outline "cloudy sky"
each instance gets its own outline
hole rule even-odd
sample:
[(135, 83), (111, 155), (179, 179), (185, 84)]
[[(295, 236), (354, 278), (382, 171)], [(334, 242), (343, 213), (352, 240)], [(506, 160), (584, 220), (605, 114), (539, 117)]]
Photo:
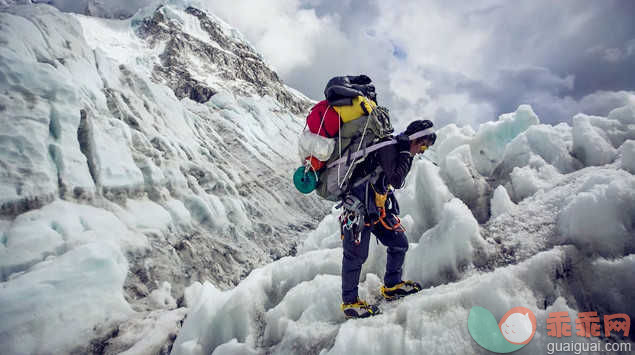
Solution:
[(314, 99), (322, 99), (324, 84), (333, 75), (367, 73), (377, 84), (380, 104), (387, 105), (402, 125), (417, 117), (427, 117), (442, 125), (447, 123), (474, 124), (494, 119), (501, 113), (514, 111), (519, 104), (530, 103), (543, 122), (569, 121), (576, 112), (605, 115), (613, 108), (635, 100), (635, 1), (625, 0), (522, 1), (490, 0), (474, 2), (441, 0), (422, 1), (294, 0), (244, 1), (232, 0), (215, 0), (205, 3), (213, 12), (243, 32), (286, 82)]
[[(415, 118), (428, 117), (440, 126), (448, 123), (475, 124), (497, 118), (499, 114), (514, 111), (519, 104), (530, 103), (543, 122), (552, 123), (569, 121), (576, 112), (605, 115), (613, 108), (635, 100), (635, 0), (523, 0), (519, 1), (497, 0), (464, 1), (446, 0), (415, 1), (361, 0), (277, 0), (257, 1), (235, 0), (199, 0), (210, 10), (243, 33), (287, 84), (318, 100), (323, 98), (323, 87), (331, 76), (366, 73), (376, 82), (380, 104), (390, 107), (398, 129)], [(112, 0), (130, 6), (146, 5), (150, 0)], [(68, 5), (87, 0), (46, 0)]]

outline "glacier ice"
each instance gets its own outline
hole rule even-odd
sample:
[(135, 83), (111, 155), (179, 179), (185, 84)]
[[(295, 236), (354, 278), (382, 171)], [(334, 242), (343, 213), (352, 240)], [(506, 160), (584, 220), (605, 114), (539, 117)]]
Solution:
[(596, 174), (589, 176), (579, 188), (564, 202), (564, 206), (559, 216), (558, 225), (562, 241), (569, 241), (590, 252), (596, 252), (604, 256), (622, 256), (635, 250), (635, 241), (633, 237), (633, 223), (635, 219), (635, 177), (627, 173), (611, 176)]
[(4, 353), (65, 353), (81, 344), (83, 339), (89, 339), (108, 331), (109, 326), (121, 322), (134, 313), (124, 298), (123, 286), (127, 271), (127, 262), (119, 247), (110, 242), (97, 240), (77, 247), (55, 258), (48, 259), (35, 265), (29, 272), (14, 277), (2, 283), (0, 290), (0, 311), (3, 321), (0, 327), (2, 338), (0, 343)]
[(474, 162), (472, 158), (471, 150), (469, 144), (464, 144), (449, 152), (442, 161), (441, 166), (443, 177), (453, 195), (459, 198), (467, 204), (480, 222), (487, 220), (488, 215), (487, 200), (485, 197), (488, 196), (489, 185), (477, 170)]
[(454, 198), (443, 206), (441, 219), (437, 225), (424, 233), (419, 240), (418, 245), (407, 252), (405, 271), (405, 277), (419, 282), (426, 286), (441, 284), (457, 278), (459, 271), (472, 265), (474, 254), (484, 259), (486, 254), (491, 251), (479, 233), (479, 225), (470, 211), (461, 200)]
[[(489, 308), (498, 318), (513, 306), (523, 305), (535, 310), (540, 324), (551, 311), (579, 312), (593, 305), (599, 312), (632, 312), (635, 218), (634, 105), (614, 109), (607, 117), (577, 115), (570, 124), (544, 125), (526, 104), (476, 129), (451, 125), (439, 129), (437, 144), (414, 162), (405, 187), (397, 192), (403, 222), (411, 243), (405, 267), (407, 277), (423, 282), (427, 287), (421, 294), (381, 306), (385, 314), (373, 319), (346, 321), (339, 309), (340, 293), (341, 242), (336, 209), (313, 198), (299, 195), (288, 180), (298, 164), (295, 151), (309, 100), (281, 82), (240, 34), (214, 16), (186, 9), (189, 2), (171, 1), (161, 8), (147, 7), (126, 21), (65, 14), (45, 5), (13, 6), (0, 13), (0, 77), (0, 107), (3, 111), (0, 159), (8, 168), (0, 177), (2, 216), (0, 220), (0, 353), (87, 352), (94, 343), (109, 353), (144, 354), (171, 351), (175, 354), (350, 353), (482, 353), (466, 332), (466, 317), (473, 304)], [(359, 295), (376, 303), (386, 260), (386, 247), (371, 242), (369, 258), (364, 266)], [(194, 81), (212, 91), (208, 101), (201, 102), (183, 93)], [(542, 353), (549, 338), (541, 331), (522, 353)], [(169, 43), (168, 32), (181, 37)]]
[[(297, 200), (293, 186), (283, 187), (297, 157), (280, 153), (295, 145), (302, 124), (297, 111), (311, 102), (270, 76), (256, 90), (254, 83), (226, 75), (263, 75), (272, 73), (253, 52), (247, 65), (239, 63), (235, 52), (222, 52), (234, 60), (224, 68), (210, 66), (193, 54), (175, 69), (184, 68), (219, 91), (207, 104), (177, 98), (173, 89), (153, 76), (153, 71), (161, 62), (167, 39), (147, 41), (137, 36), (140, 19), (112, 20), (63, 13), (45, 4), (12, 5), (0, 12), (0, 77), (0, 103), (3, 131), (0, 137), (0, 159), (5, 169), (0, 177), (2, 220), (0, 224), (0, 260), (3, 306), (0, 311), (12, 326), (3, 328), (0, 348), (27, 353), (41, 353), (40, 344), (51, 343), (50, 352), (88, 351), (92, 341), (113, 351), (158, 349), (174, 334), (184, 316), (183, 309), (162, 310), (170, 314), (157, 314), (161, 302), (151, 302), (157, 295), (173, 309), (185, 286), (197, 280), (213, 280), (223, 287), (233, 284), (255, 266), (295, 251), (300, 234), (316, 223), (326, 205), (314, 199)], [(169, 14), (176, 23), (174, 30), (203, 48), (214, 47), (220, 39), (245, 55), (254, 49), (247, 44), (237, 43), (236, 34), (208, 39), (187, 36), (193, 25), (203, 24), (185, 11), (185, 6), (176, 6)], [(29, 306), (19, 298), (41, 289), (48, 286), (50, 306), (38, 316), (7, 316), (11, 312), (24, 312)], [(88, 315), (74, 326), (66, 327), (68, 336), (56, 336), (55, 330), (84, 311)], [(161, 336), (140, 338), (131, 335), (136, 331), (151, 331), (154, 323)], [(102, 265), (91, 270), (90, 277), (81, 274), (83, 262)], [(69, 271), (41, 276), (40, 266)], [(119, 336), (103, 344), (123, 322)], [(35, 341), (27, 329), (33, 329), (44, 342)], [(91, 297), (95, 299), (92, 309), (87, 309)], [(228, 30), (227, 24), (220, 24), (221, 32)], [(21, 336), (31, 337), (19, 345)], [(151, 6), (149, 16), (157, 9)]]
[(534, 165), (538, 160), (542, 160), (546, 164), (553, 165), (560, 173), (569, 173), (581, 168), (582, 164), (571, 155), (573, 140), (571, 131), (571, 127), (564, 123), (555, 126), (543, 125), (538, 125), (532, 126), (512, 140), (506, 147), (503, 159), (496, 169), (496, 174), (500, 176), (504, 176), (508, 174), (516, 167), (521, 167), (529, 165)]
[[(384, 314), (369, 319), (344, 321), (339, 311), (341, 248), (337, 246), (336, 211), (329, 215), (304, 244), (309, 251), (296, 257), (286, 258), (254, 272), (235, 289), (205, 297), (201, 292), (198, 303), (205, 299), (216, 310), (203, 316), (192, 307), (194, 318), (179, 336), (174, 354), (199, 354), (208, 352), (218, 340), (219, 331), (226, 339), (214, 351), (219, 354), (238, 352), (253, 353), (273, 352), (283, 354), (309, 351), (324, 354), (357, 353), (477, 353), (482, 351), (470, 338), (465, 326), (469, 309), (476, 304), (492, 311), (497, 319), (512, 307), (522, 305), (534, 310), (539, 324), (545, 324), (549, 312), (564, 311), (574, 314), (591, 302), (601, 312), (630, 311), (632, 307), (624, 296), (630, 293), (628, 286), (609, 277), (598, 284), (595, 279), (633, 266), (632, 227), (623, 227), (632, 221), (632, 176), (611, 166), (586, 168), (569, 174), (560, 174), (542, 193), (529, 196), (517, 205), (513, 204), (501, 185), (495, 190), (492, 206), (501, 211), (490, 223), (480, 226), (464, 203), (455, 198), (443, 203), (440, 218), (420, 239), (411, 238), (411, 247), (406, 257), (405, 276), (428, 284), (423, 292), (392, 303), (381, 303)], [(371, 243), (369, 257), (363, 268), (359, 296), (376, 303), (385, 261), (385, 247)], [(523, 352), (532, 353), (542, 352), (548, 342), (561, 342), (566, 340), (547, 337), (545, 327), (539, 327), (537, 334)], [(569, 225), (592, 231), (590, 225), (605, 232), (601, 235), (572, 239), (561, 233), (565, 219)], [(426, 161), (420, 161), (407, 186), (411, 190), (412, 184), (431, 172), (422, 167), (436, 168)], [(280, 278), (289, 280), (281, 293), (267, 290), (280, 288), (268, 283), (270, 269)], [(608, 238), (607, 222), (632, 233), (627, 239), (620, 233)], [(587, 204), (596, 216), (578, 213), (589, 221), (567, 220)], [(587, 191), (601, 198), (597, 207), (582, 199)], [(320, 262), (331, 270), (310, 276), (307, 269), (314, 270)], [(423, 189), (417, 184), (417, 193), (429, 196), (435, 185)], [(218, 327), (232, 318), (231, 333)], [(603, 297), (602, 286), (611, 291), (610, 302)], [(238, 309), (248, 312), (247, 316), (234, 314)], [(246, 289), (251, 289), (250, 297), (241, 295)], [(591, 250), (612, 258), (605, 260)], [(569, 295), (561, 293), (562, 289), (572, 289)], [(581, 341), (601, 341), (597, 337)], [(605, 243), (603, 248), (592, 243)], [(622, 220), (602, 220), (616, 217)]]
[(418, 159), (413, 161), (411, 171), (406, 180), (404, 188), (394, 192), (399, 202), (402, 216), (410, 216), (414, 221), (414, 225), (408, 229), (409, 241), (418, 241), (422, 234), (427, 230), (437, 224), (440, 220), (444, 204), (453, 197), (447, 186), (446, 182), (441, 177), (439, 167), (426, 160)]
[(492, 198), (491, 205), (491, 218), (495, 218), (501, 215), (510, 211), (514, 208), (515, 204), (511, 200), (507, 191), (503, 185), (499, 185), (494, 191)]
[(603, 165), (613, 162), (617, 155), (617, 150), (612, 146), (610, 141), (607, 136), (606, 131), (591, 124), (591, 117), (579, 114), (574, 117), (573, 122), (573, 151), (578, 158), (587, 166), (592, 165)]
[(497, 121), (487, 122), (481, 125), (476, 133), (470, 143), (472, 154), (477, 170), (483, 175), (487, 176), (491, 174), (503, 157), (506, 145), (518, 135), (526, 130), (531, 126), (539, 124), (539, 119), (532, 109), (530, 105), (520, 105), (515, 112), (501, 115)]
[(514, 201), (520, 201), (527, 197), (534, 195), (538, 191), (546, 189), (552, 186), (556, 183), (561, 175), (552, 165), (544, 164), (544, 166), (540, 159), (537, 167), (530, 166), (516, 167), (511, 172), (508, 186)]

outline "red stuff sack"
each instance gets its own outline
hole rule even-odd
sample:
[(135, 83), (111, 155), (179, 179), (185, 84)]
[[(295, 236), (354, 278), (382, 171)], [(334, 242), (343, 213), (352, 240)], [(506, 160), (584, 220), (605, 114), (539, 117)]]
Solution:
[(309, 161), (308, 162), (313, 170), (317, 172), (318, 171), (327, 163), (323, 161), (321, 161), (314, 156), (309, 156), (305, 158), (305, 161)]
[(323, 100), (316, 104), (311, 110), (311, 111), (307, 117), (307, 124), (311, 133), (317, 134), (329, 138), (335, 137), (338, 133), (340, 126), (340, 118), (338, 113), (330, 106), (326, 100)]

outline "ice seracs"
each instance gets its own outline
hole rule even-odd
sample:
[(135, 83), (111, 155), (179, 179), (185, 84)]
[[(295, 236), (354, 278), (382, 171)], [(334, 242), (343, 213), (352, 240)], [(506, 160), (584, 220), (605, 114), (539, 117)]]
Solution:
[[(231, 287), (256, 266), (295, 252), (301, 235), (317, 223), (327, 205), (313, 198), (298, 199), (292, 185), (285, 188), (288, 174), (295, 168), (296, 157), (285, 153), (290, 146), (296, 146), (304, 110), (311, 102), (297, 91), (289, 90), (235, 30), (183, 2), (144, 9), (131, 19), (105, 19), (61, 12), (46, 4), (11, 5), (0, 12), (0, 77), (0, 122), (4, 132), (0, 136), (0, 160), (4, 169), (0, 177), (0, 269), (2, 274), (0, 318), (4, 319), (0, 348), (10, 353), (89, 352), (94, 346), (108, 352), (168, 347), (184, 315), (181, 298), (185, 287), (198, 280), (212, 280), (219, 287)], [(211, 90), (211, 97), (196, 102), (200, 87), (187, 80), (173, 85), (165, 79), (178, 73)], [(146, 36), (139, 36), (144, 19), (158, 19)], [(150, 332), (154, 328), (159, 336), (139, 338), (128, 332)], [(186, 46), (190, 51), (174, 51), (170, 44)], [(47, 304), (35, 309), (32, 302)], [(59, 329), (66, 329), (64, 337), (57, 334)]]
[[(340, 241), (335, 209), (306, 239), (300, 255), (278, 261), (252, 274), (234, 290), (207, 298), (210, 305), (215, 298), (227, 306), (214, 305), (216, 310), (202, 317), (197, 310), (181, 334), (184, 342), (178, 339), (174, 354), (201, 354), (214, 350), (219, 353), (243, 352), (247, 353), (312, 351), (323, 354), (358, 353), (471, 353), (480, 351), (477, 344), (470, 341), (465, 327), (470, 307), (477, 305), (490, 309), (498, 320), (514, 306), (530, 307), (536, 316), (538, 324), (544, 324), (550, 312), (567, 312), (572, 316), (591, 305), (602, 313), (614, 309), (633, 310), (628, 302), (629, 286), (612, 275), (633, 266), (634, 240), (635, 177), (627, 168), (631, 143), (626, 137), (605, 141), (619, 151), (618, 161), (600, 166), (586, 166), (591, 162), (579, 159), (574, 150), (575, 131), (566, 122), (556, 126), (540, 125), (524, 107), (527, 120), (515, 127), (510, 123), (488, 126), (489, 136), (504, 138), (485, 144), (484, 151), (492, 153), (491, 168), (475, 173), (494, 191), (481, 195), (468, 188), (470, 179), (448, 178), (452, 171), (465, 171), (474, 161), (474, 147), (480, 152), (480, 140), (472, 130), (449, 126), (439, 130), (439, 144), (430, 149), (441, 163), (440, 168), (425, 160), (417, 160), (404, 188), (400, 191), (401, 213), (411, 242), (405, 265), (407, 277), (427, 285), (426, 289), (395, 304), (384, 304), (382, 315), (367, 320), (344, 321), (338, 311)], [(385, 247), (371, 242), (369, 257), (363, 268), (360, 294), (369, 301), (377, 300), (385, 265)], [(216, 347), (201, 329), (216, 330), (235, 308), (233, 299), (246, 289), (257, 290), (249, 304), (243, 306), (250, 315), (228, 334), (223, 344)], [(487, 196), (488, 220), (480, 225), (475, 218), (476, 212), (455, 196), (455, 192)], [(542, 352), (548, 343), (564, 341), (548, 337), (540, 327), (525, 351)], [(281, 293), (268, 291), (268, 272), (275, 269), (278, 276), (292, 278)], [(309, 275), (307, 271), (321, 268), (336, 269)], [(583, 338), (584, 342), (602, 342), (600, 338)], [(291, 270), (302, 270), (300, 279)], [(444, 171), (444, 163), (455, 167)], [(620, 124), (622, 133), (630, 129)], [(521, 336), (509, 340), (521, 341)], [(599, 123), (593, 127), (606, 127)]]
[[(0, 12), (0, 75), (8, 80), (0, 80), (0, 160), (5, 168), (0, 176), (0, 348), (2, 353), (91, 352), (166, 353), (171, 345), (173, 354), (344, 353), (475, 353), (481, 348), (468, 340), (466, 321), (471, 305), (486, 307), (498, 318), (515, 305), (534, 309), (538, 322), (543, 325), (549, 312), (566, 311), (572, 315), (593, 305), (599, 313), (633, 312), (632, 293), (635, 244), (635, 110), (631, 104), (611, 111), (607, 118), (577, 114), (570, 124), (544, 125), (529, 105), (476, 128), (451, 125), (439, 129), (437, 144), (426, 152), (439, 166), (425, 159), (416, 159), (404, 189), (398, 191), (402, 219), (411, 243), (405, 266), (407, 277), (427, 285), (425, 291), (396, 303), (383, 305), (384, 314), (372, 319), (346, 322), (339, 308), (341, 245), (336, 209), (313, 198), (298, 194), (288, 179), (298, 163), (295, 151), (308, 98), (285, 86), (237, 32), (211, 15), (177, 1), (145, 9), (126, 21), (64, 14), (47, 5), (12, 6)], [(360, 296), (377, 302), (387, 254), (384, 247), (373, 242), (363, 271)], [(540, 354), (551, 339), (539, 330), (526, 351)]]

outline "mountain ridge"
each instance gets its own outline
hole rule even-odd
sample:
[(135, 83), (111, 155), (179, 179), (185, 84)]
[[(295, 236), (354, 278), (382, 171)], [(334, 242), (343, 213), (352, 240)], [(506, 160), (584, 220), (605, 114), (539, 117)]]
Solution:
[[(0, 179), (2, 191), (2, 262), (3, 304), (10, 304), (17, 317), (0, 330), (5, 335), (1, 346), (19, 352), (41, 352), (37, 344), (14, 342), (26, 334), (10, 330), (16, 324), (29, 324), (47, 334), (61, 325), (56, 317), (66, 312), (91, 314), (70, 327), (69, 334), (81, 335), (83, 345), (68, 337), (52, 338), (49, 351), (107, 351), (112, 332), (128, 323), (133, 328), (163, 311), (182, 321), (183, 290), (194, 280), (212, 280), (221, 287), (233, 286), (255, 267), (296, 252), (298, 239), (318, 222), (327, 205), (315, 198), (299, 198), (289, 178), (299, 159), (287, 149), (296, 144), (310, 100), (287, 88), (248, 44), (209, 17), (191, 7), (174, 5), (148, 9), (152, 16), (120, 20), (104, 19), (64, 13), (46, 4), (12, 5), (0, 12), (3, 48), (0, 53), (1, 92), (4, 134), (0, 139), (1, 157), (6, 173)], [(50, 297), (60, 297), (48, 308), (36, 303), (40, 318), (25, 318), (31, 305), (22, 295), (51, 283)], [(91, 281), (82, 275), (82, 264), (96, 263), (95, 275), (108, 279), (109, 297), (99, 296)], [(79, 273), (71, 289), (63, 277), (75, 277), (59, 269), (68, 267)], [(178, 327), (178, 320), (161, 333), (161, 346)], [(208, 35), (197, 15), (214, 28), (214, 39)], [(190, 35), (197, 28), (208, 37)], [(220, 49), (220, 42), (240, 55)], [(91, 296), (77, 296), (83, 287)], [(157, 303), (158, 293), (166, 301)], [(37, 271), (46, 265), (50, 272)], [(95, 297), (92, 304), (84, 297)]]

